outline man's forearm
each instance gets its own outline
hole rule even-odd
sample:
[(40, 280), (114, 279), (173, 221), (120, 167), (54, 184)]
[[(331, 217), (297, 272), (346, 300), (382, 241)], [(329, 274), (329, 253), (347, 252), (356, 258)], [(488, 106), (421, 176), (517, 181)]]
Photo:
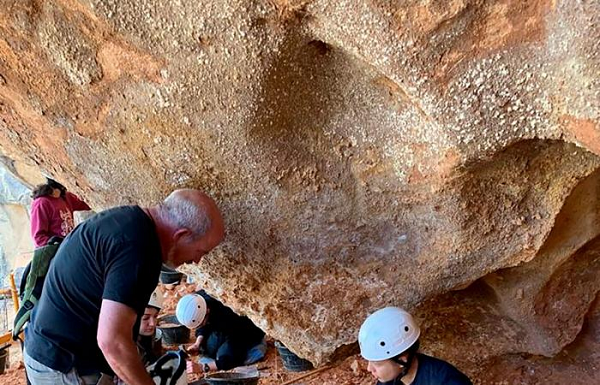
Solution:
[(123, 341), (115, 340), (102, 349), (105, 356), (109, 364), (119, 378), (129, 385), (155, 385), (145, 368), (143, 364), (133, 341)]

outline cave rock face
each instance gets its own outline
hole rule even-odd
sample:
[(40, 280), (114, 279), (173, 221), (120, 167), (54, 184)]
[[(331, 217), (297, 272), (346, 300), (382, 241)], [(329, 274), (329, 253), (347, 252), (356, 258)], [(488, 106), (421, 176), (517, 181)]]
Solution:
[[(2, 0), (0, 8), (0, 153), (16, 174), (33, 184), (39, 180), (39, 169), (50, 173), (99, 209), (119, 204), (155, 204), (174, 188), (196, 186), (215, 196), (222, 208), (228, 227), (226, 243), (191, 270), (206, 288), (299, 354), (319, 365), (354, 342), (362, 319), (379, 307), (392, 304), (423, 312), (425, 322), (443, 321), (445, 314), (422, 307), (434, 297), (477, 281), (495, 305), (478, 322), (506, 319), (501, 328), (515, 337), (497, 341), (498, 351), (551, 354), (573, 339), (596, 292), (581, 266), (595, 266), (593, 238), (597, 235), (596, 203), (583, 207), (568, 201), (572, 195), (585, 196), (596, 189), (595, 172), (600, 165), (599, 86), (600, 3), (593, 1), (446, 0), (366, 1), (298, 0), (228, 1), (109, 0)], [(562, 288), (587, 295), (555, 303)], [(567, 245), (554, 243), (570, 231), (577, 239)], [(569, 220), (569, 207), (588, 222)], [(569, 318), (568, 328), (557, 328), (557, 319)], [(535, 338), (530, 333), (542, 329), (544, 334)]]

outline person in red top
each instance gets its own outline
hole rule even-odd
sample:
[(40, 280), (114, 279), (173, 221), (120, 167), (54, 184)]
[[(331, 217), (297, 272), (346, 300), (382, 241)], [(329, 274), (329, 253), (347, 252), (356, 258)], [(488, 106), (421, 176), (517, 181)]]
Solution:
[(31, 208), (31, 235), (34, 241), (35, 247), (45, 246), (51, 237), (56, 236), (63, 238), (67, 236), (74, 227), (73, 212), (76, 211), (91, 210), (89, 206), (75, 195), (67, 191), (63, 185), (47, 177), (46, 184), (39, 185), (34, 190), (32, 194), (33, 202)]

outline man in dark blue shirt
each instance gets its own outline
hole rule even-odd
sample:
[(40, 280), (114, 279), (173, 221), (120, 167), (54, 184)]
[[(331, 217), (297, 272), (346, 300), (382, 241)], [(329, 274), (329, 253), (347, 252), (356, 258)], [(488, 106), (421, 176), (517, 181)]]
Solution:
[(64, 385), (97, 384), (115, 374), (128, 384), (153, 385), (153, 381), (147, 373), (138, 354), (135, 342), (141, 316), (157, 283), (162, 263), (174, 268), (184, 263), (199, 262), (202, 257), (220, 243), (224, 236), (224, 227), (220, 212), (212, 199), (199, 190), (176, 190), (160, 205), (145, 209), (135, 206), (118, 207), (98, 214), (81, 224), (65, 238), (51, 264), (40, 300), (34, 310), (26, 333), (24, 359), (28, 377), (33, 385), (60, 384)]
[(397, 307), (389, 307), (379, 310), (367, 318), (360, 329), (358, 338), (362, 357), (369, 361), (368, 369), (377, 379), (377, 385), (472, 385), (468, 377), (450, 364), (444, 361), (418, 353), (420, 331), (419, 327), (409, 313)]

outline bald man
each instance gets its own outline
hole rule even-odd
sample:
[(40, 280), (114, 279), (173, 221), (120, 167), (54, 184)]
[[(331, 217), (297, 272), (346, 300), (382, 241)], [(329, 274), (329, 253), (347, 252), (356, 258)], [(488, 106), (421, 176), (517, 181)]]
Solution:
[(114, 374), (130, 385), (154, 385), (138, 355), (135, 342), (139, 328), (139, 320), (158, 281), (162, 263), (174, 268), (186, 263), (196, 263), (220, 243), (224, 236), (224, 223), (218, 207), (210, 197), (198, 190), (186, 189), (174, 191), (160, 205), (144, 209), (138, 206), (127, 206), (115, 208), (100, 213), (79, 225), (63, 242), (52, 262), (40, 301), (34, 310), (25, 340), (24, 361), (29, 379), (33, 385), (59, 384), (72, 385), (110, 383)]

